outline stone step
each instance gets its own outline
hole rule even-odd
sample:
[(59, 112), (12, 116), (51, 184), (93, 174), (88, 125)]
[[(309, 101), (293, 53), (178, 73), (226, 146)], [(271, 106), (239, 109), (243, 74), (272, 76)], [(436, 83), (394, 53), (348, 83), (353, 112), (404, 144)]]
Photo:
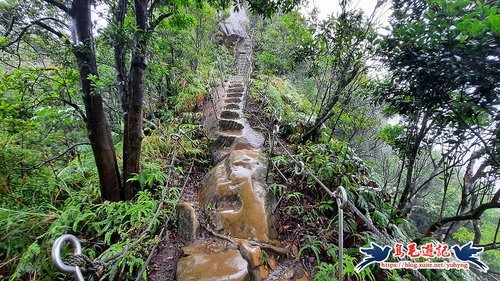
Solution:
[(245, 94), (241, 93), (230, 93), (226, 95), (226, 98), (243, 98), (243, 95)]
[(240, 132), (243, 130), (244, 126), (240, 123), (236, 121), (232, 120), (219, 119), (219, 127), (221, 131), (235, 131)]
[[(272, 196), (266, 194), (266, 186), (264, 176), (266, 172), (266, 158), (260, 149), (252, 148), (249, 143), (238, 143), (230, 148), (231, 149), (225, 161), (219, 162), (207, 175), (199, 192), (200, 205), (208, 216), (215, 230), (222, 230), (230, 236), (235, 238), (252, 239), (259, 241), (266, 242), (276, 237), (276, 231), (274, 227), (271, 206), (266, 196)], [(238, 194), (241, 201), (241, 209), (238, 205), (229, 210), (219, 210), (211, 208), (224, 198), (229, 197), (234, 194)]]
[(230, 98), (225, 100), (226, 104), (236, 103), (240, 103), (243, 101), (239, 98)]
[(231, 93), (239, 92), (243, 92), (244, 91), (244, 87), (229, 87), (226, 92)]
[(243, 133), (242, 132), (230, 131), (220, 131), (218, 132), (221, 136), (228, 137), (233, 137), (235, 138), (243, 136)]
[[(251, 277), (248, 268), (248, 263), (242, 256), (238, 250), (234, 249), (228, 249), (228, 250), (212, 245), (204, 245), (200, 246), (196, 246), (197, 248), (189, 251), (189, 255), (180, 259), (178, 263), (177, 274), (177, 281), (213, 281), (217, 280), (234, 281), (242, 281), (249, 280)], [(183, 249), (184, 253), (188, 252)]]
[(224, 110), (226, 111), (222, 111), (220, 117), (224, 119), (238, 119), (240, 118), (240, 114), (238, 112), (234, 111), (230, 111)]
[(236, 138), (240, 136), (238, 136), (233, 135), (238, 132), (232, 132), (223, 135), (219, 135), (219, 137), (214, 141), (210, 144), (210, 149), (214, 150), (218, 150), (223, 148), (227, 148), (232, 146)]
[(224, 110), (239, 110), (241, 109), (240, 105), (236, 104), (230, 104), (226, 105), (223, 109)]

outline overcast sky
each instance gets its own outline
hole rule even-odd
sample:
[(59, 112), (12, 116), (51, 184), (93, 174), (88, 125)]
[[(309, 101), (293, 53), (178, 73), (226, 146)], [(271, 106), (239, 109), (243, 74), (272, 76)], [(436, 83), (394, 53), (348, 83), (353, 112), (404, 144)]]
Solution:
[[(340, 11), (339, 0), (310, 0), (307, 6), (301, 9), (304, 14), (308, 14), (313, 8), (313, 7), (317, 7), (319, 11), (319, 19), (326, 19), (329, 15), (334, 14), (338, 14)], [(358, 9), (363, 10), (366, 15), (371, 15), (373, 12), (377, 2), (377, 0), (352, 0), (351, 3), (350, 9)], [(388, 26), (388, 21), (390, 13), (389, 5), (385, 4), (385, 5), (379, 8), (378, 9), (375, 15), (375, 18), (379, 24), (379, 28), (380, 27)], [(380, 29), (379, 29), (380, 33), (387, 33)]]

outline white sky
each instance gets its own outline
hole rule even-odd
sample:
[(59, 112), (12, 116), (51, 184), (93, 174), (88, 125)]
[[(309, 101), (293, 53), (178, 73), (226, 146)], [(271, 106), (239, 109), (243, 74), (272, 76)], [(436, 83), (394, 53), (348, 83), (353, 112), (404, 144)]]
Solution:
[[(307, 6), (301, 8), (301, 13), (305, 15), (309, 14), (314, 7), (318, 8), (319, 12), (318, 16), (320, 20), (326, 19), (329, 15), (341, 13), (340, 12), (339, 0), (310, 0)], [(389, 18), (391, 14), (390, 5), (387, 3), (379, 8), (374, 17), (376, 20), (378, 32), (384, 35), (389, 34), (388, 26), (389, 28)], [(352, 0), (351, 3), (350, 9), (362, 9), (367, 16), (372, 14), (378, 0)], [(387, 122), (393, 125), (401, 121), (399, 116), (398, 115)], [(467, 161), (471, 156), (474, 150), (467, 152), (463, 161)], [(500, 180), (495, 183), (496, 190), (500, 188)], [(479, 167), (482, 161), (478, 161), (476, 164), (475, 169)], [(439, 144), (434, 147), (439, 151), (441, 147)], [(378, 68), (375, 72), (384, 71)], [(465, 166), (461, 169), (463, 173), (466, 167)]]
[[(303, 14), (307, 14), (314, 8), (312, 7), (317, 7), (319, 11), (319, 20), (326, 19), (330, 15), (339, 13), (340, 11), (339, 0), (309, 0), (309, 4), (304, 7), (301, 10)], [(388, 32), (381, 28), (388, 26), (388, 22), (390, 14), (390, 9), (388, 3), (378, 8), (374, 18), (379, 25), (379, 32), (383, 34)], [(349, 8), (363, 10), (366, 15), (368, 16), (372, 14), (376, 6), (377, 0), (352, 0)]]

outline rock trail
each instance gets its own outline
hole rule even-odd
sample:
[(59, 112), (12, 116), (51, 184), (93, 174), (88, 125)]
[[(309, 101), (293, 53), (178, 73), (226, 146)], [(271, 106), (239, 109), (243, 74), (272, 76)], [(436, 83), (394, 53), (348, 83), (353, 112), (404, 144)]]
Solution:
[[(272, 211), (276, 201), (272, 194), (266, 192), (265, 176), (267, 171), (267, 157), (262, 151), (265, 138), (262, 134), (252, 129), (244, 115), (245, 104), (247, 97), (248, 79), (251, 69), (252, 44), (244, 26), (248, 19), (243, 8), (239, 12), (232, 12), (230, 17), (219, 27), (226, 37), (225, 46), (234, 47), (237, 73), (217, 88), (217, 100), (214, 105), (206, 106), (204, 127), (214, 140), (210, 147), (213, 158), (217, 164), (206, 175), (198, 190), (199, 206), (208, 225), (215, 232), (228, 237), (237, 243), (221, 240), (207, 240), (199, 237), (199, 222), (193, 206), (197, 202), (184, 202), (179, 205), (179, 237), (188, 244), (182, 248), (183, 257), (179, 261), (177, 267), (177, 281), (197, 280), (206, 281), (226, 280), (230, 281), (247, 280), (308, 280), (303, 276), (297, 277), (293, 269), (275, 265), (271, 268), (265, 265), (263, 249), (244, 240), (272, 244), (277, 242), (277, 221)], [(275, 259), (270, 253), (268, 257), (276, 263)]]

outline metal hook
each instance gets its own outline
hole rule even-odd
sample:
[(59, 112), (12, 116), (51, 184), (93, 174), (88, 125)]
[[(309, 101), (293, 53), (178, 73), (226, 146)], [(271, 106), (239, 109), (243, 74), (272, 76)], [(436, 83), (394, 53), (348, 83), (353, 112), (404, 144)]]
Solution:
[(345, 189), (343, 186), (339, 186), (338, 189), (339, 191), (340, 189), (340, 194), (337, 192), (335, 192), (335, 194), (337, 198), (337, 204), (339, 204), (340, 208), (344, 208), (347, 202), (347, 194)]
[(56, 239), (52, 248), (51, 253), (53, 262), (57, 269), (62, 272), (69, 273), (73, 273), (75, 280), (80, 281), (84, 281), (84, 278), (79, 266), (74, 266), (65, 264), (62, 260), (61, 255), (61, 250), (62, 246), (65, 242), (69, 242), (73, 246), (74, 250), (74, 255), (82, 255), (82, 248), (80, 243), (78, 239), (74, 236), (70, 234), (66, 234)]
[(305, 166), (304, 162), (300, 161), (297, 163), (296, 163), (294, 168), (295, 172), (296, 175), (300, 175), (304, 172), (305, 168)]
[(279, 125), (274, 125), (273, 128), (273, 134), (275, 135), (279, 134), (279, 129), (280, 129)]
[(171, 136), (172, 140), (177, 141), (179, 141), (181, 138), (182, 137), (178, 134), (172, 134)]

